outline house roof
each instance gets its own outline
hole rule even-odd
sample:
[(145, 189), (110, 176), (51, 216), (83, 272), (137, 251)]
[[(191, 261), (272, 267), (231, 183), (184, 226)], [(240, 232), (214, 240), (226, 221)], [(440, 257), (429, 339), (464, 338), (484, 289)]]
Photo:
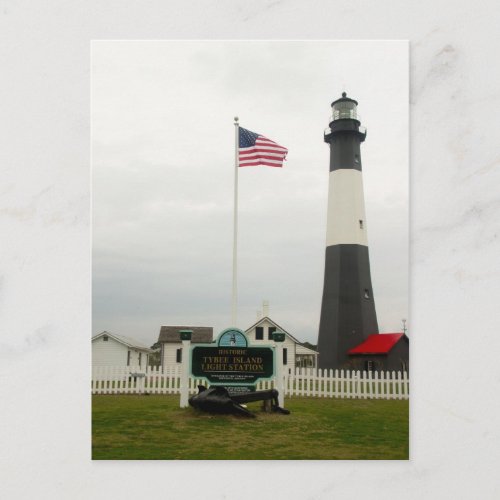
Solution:
[(359, 354), (387, 354), (404, 335), (403, 333), (387, 333), (383, 334), (375, 334), (369, 335), (365, 341), (348, 351), (348, 355)]
[(181, 330), (193, 330), (191, 343), (209, 343), (213, 341), (213, 327), (176, 326), (161, 326), (160, 333), (159, 332), (158, 342), (167, 343), (177, 343), (181, 342), (179, 332)]
[(108, 332), (109, 331), (104, 331), (98, 334), (97, 334), (92, 337), (92, 341), (102, 336), (106, 335), (121, 343), (133, 348), (145, 351), (150, 353), (154, 352), (150, 348), (134, 339), (126, 336)]
[(318, 355), (318, 353), (317, 351), (306, 346), (302, 344), (298, 344), (296, 348), (296, 354), (299, 355), (306, 355), (304, 354), (313, 355)]

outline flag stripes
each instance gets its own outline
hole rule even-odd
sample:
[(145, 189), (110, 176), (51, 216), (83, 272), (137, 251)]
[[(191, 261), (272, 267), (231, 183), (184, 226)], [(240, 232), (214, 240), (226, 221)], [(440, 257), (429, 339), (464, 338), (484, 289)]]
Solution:
[(286, 148), (263, 136), (240, 127), (239, 132), (239, 167), (254, 166), (259, 166), (282, 167), (285, 158), (288, 152)]

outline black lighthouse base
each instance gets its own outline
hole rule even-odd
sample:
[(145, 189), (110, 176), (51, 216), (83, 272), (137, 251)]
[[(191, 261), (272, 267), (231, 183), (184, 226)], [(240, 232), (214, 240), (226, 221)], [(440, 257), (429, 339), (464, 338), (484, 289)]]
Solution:
[(347, 352), (352, 348), (364, 341), (371, 334), (378, 333), (378, 328), (371, 280), (368, 247), (363, 245), (349, 244), (339, 244), (326, 247), (324, 285), (318, 342), (318, 367), (322, 369), (333, 369), (350, 368), (346, 364), (349, 359)]

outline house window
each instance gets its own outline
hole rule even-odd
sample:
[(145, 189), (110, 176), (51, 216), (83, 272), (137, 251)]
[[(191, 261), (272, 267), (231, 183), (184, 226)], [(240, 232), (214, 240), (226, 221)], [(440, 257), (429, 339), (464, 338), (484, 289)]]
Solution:
[(129, 351), (127, 351), (127, 366), (131, 366), (130, 365), (131, 352)]
[(363, 220), (359, 220), (359, 225), (360, 229), (363, 229)]
[(180, 348), (176, 350), (176, 361), (177, 363), (181, 363), (182, 361), (182, 348)]
[(103, 337), (103, 341), (107, 342), (109, 339), (109, 337), (105, 335)]
[(141, 366), (141, 361), (142, 353), (139, 353), (138, 358), (138, 362), (140, 368)]
[(268, 332), (268, 338), (269, 340), (273, 340), (273, 334), (276, 330), (276, 327), (269, 327)]
[(283, 365), (287, 365), (287, 348), (284, 348), (283, 351)]
[(370, 294), (368, 289), (365, 289), (364, 292), (364, 298), (366, 299), (370, 299)]
[(256, 327), (256, 337), (255, 335), (256, 340), (263, 340), (263, 331), (264, 331), (263, 327)]

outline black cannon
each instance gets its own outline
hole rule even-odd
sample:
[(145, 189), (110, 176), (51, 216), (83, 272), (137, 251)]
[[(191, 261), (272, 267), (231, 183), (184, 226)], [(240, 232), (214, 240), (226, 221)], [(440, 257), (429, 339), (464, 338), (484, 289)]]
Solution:
[(278, 391), (275, 389), (256, 391), (243, 394), (238, 394), (230, 395), (226, 388), (222, 386), (212, 386), (208, 389), (202, 385), (198, 385), (199, 393), (190, 397), (188, 401), (191, 406), (206, 412), (224, 414), (232, 414), (250, 417), (255, 417), (255, 415), (245, 408), (241, 404), (258, 401), (271, 401), (271, 411), (278, 412), (284, 414), (290, 414), (289, 410), (280, 407), (278, 401)]

